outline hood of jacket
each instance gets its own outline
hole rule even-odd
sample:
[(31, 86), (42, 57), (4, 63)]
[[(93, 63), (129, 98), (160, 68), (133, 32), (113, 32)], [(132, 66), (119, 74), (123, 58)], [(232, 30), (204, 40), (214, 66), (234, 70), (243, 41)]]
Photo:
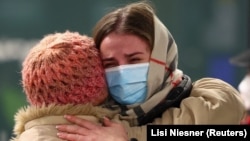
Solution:
[[(60, 106), (56, 105), (52, 105), (39, 107), (31, 106), (26, 106), (19, 109), (15, 116), (15, 123), (13, 131), (13, 135), (15, 135), (17, 140), (21, 134), (27, 130), (36, 126), (45, 125), (71, 124), (67, 120), (63, 118), (63, 115), (67, 114), (71, 115), (75, 115), (82, 118), (95, 122), (100, 122), (101, 119), (105, 116), (111, 118), (113, 117), (116, 112), (105, 109), (100, 107), (89, 105), (83, 104), (85, 105), (73, 105), (69, 104), (67, 105)], [(14, 138), (11, 140), (15, 140)]]

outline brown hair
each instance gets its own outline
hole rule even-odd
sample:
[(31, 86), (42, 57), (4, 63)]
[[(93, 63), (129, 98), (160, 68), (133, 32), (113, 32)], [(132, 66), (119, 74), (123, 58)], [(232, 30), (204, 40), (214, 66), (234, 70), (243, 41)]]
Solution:
[(143, 1), (141, 2), (133, 3), (117, 9), (107, 14), (97, 22), (96, 26), (94, 28), (93, 33), (93, 37), (97, 48), (100, 49), (100, 45), (102, 41), (105, 37), (106, 36), (112, 32), (129, 34), (133, 34), (139, 37), (145, 41), (149, 44), (151, 48), (150, 47), (151, 52), (153, 47), (154, 41), (154, 23), (153, 18), (154, 10), (152, 6), (149, 2)]

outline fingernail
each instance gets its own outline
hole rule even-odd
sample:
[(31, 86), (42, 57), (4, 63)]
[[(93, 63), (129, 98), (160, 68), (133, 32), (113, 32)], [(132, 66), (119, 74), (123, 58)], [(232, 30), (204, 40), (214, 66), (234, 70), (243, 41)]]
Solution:
[(62, 134), (61, 133), (57, 133), (57, 134), (58, 137), (62, 137)]
[(64, 115), (64, 119), (65, 118), (67, 119), (71, 117), (68, 115)]

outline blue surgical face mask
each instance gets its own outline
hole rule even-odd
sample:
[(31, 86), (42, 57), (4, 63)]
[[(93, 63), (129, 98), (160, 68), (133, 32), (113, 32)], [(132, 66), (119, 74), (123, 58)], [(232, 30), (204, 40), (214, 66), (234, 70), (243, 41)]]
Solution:
[(128, 105), (137, 103), (141, 103), (145, 101), (147, 93), (147, 72), (148, 74), (149, 63), (140, 63), (142, 64), (122, 65), (117, 67), (109, 68), (105, 70), (106, 74), (106, 77), (109, 88), (110, 93), (113, 98), (119, 103), (123, 105)]

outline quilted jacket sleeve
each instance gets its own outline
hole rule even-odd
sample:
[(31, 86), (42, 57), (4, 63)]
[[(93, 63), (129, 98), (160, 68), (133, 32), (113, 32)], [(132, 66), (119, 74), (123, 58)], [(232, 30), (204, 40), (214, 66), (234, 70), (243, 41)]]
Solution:
[(171, 108), (167, 110), (163, 113), (162, 117), (155, 119), (154, 124), (239, 124), (245, 114), (246, 110), (244, 106), (243, 102), (239, 95), (239, 92), (229, 84), (219, 79), (209, 78), (203, 78), (193, 83), (193, 88), (191, 92), (190, 96), (182, 101), (179, 108)]
[[(229, 84), (219, 79), (209, 78), (203, 78), (193, 83), (193, 88), (191, 92), (190, 96), (182, 101), (179, 108), (171, 108), (165, 111), (160, 118), (156, 118), (153, 122), (147, 124), (163, 125), (172, 124), (187, 124), (191, 125), (204, 124), (240, 124), (240, 123), (246, 112), (243, 102), (239, 95), (239, 92)], [(129, 138), (135, 138), (139, 141), (146, 141), (146, 135), (147, 129), (146, 125), (142, 126), (130, 127), (126, 121), (120, 121), (124, 126), (128, 132)]]

